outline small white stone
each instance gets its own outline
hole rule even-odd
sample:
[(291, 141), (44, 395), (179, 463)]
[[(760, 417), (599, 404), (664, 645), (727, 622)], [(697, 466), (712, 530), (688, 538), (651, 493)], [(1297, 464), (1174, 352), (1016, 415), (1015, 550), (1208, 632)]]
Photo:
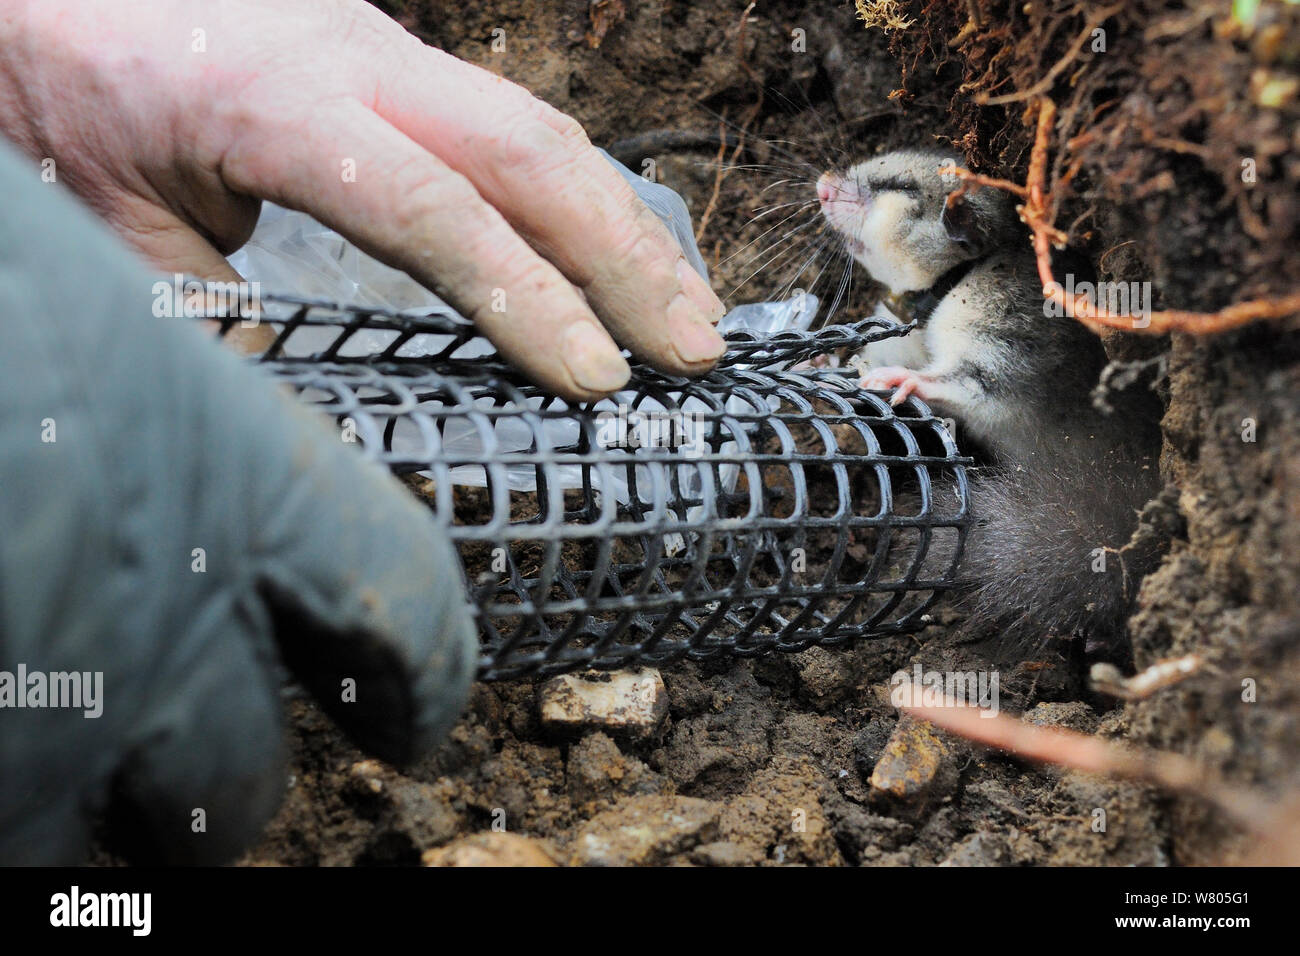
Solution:
[(650, 737), (662, 724), (668, 712), (667, 692), (661, 676), (655, 668), (561, 675), (543, 683), (538, 691), (541, 722), (552, 731), (577, 732), (596, 729), (638, 737)]

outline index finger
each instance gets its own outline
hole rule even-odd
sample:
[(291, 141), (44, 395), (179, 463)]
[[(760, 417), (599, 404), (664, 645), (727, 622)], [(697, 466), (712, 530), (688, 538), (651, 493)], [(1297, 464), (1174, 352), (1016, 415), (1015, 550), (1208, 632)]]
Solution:
[[(607, 395), (627, 382), (628, 368), (616, 346), (570, 283), (526, 244), (464, 178), (356, 100), (348, 98), (310, 104), (310, 109), (277, 118), (248, 117), (222, 158), (222, 176), (232, 188), (311, 213), (368, 252), (407, 272), (470, 316), (508, 361), (567, 399), (583, 401)], [(352, 164), (353, 176), (340, 176), (341, 164)]]
[(652, 366), (673, 374), (697, 374), (709, 369), (726, 348), (713, 326), (725, 311), (717, 297), (688, 262), (674, 238), (617, 171), (595, 150), (579, 124), (517, 86), (430, 47), (405, 43), (404, 53), (379, 66), (369, 58), (364, 68), (375, 73), (375, 110), (472, 182), (481, 195), (534, 247), (578, 287), (617, 341)]

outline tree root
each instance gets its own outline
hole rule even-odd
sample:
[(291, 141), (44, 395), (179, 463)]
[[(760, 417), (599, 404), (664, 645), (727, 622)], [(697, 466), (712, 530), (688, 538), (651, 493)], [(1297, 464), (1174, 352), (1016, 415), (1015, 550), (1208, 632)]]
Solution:
[(1154, 334), (1179, 331), (1200, 335), (1219, 333), (1261, 320), (1274, 319), (1300, 313), (1300, 292), (1279, 298), (1257, 299), (1235, 304), (1215, 312), (1164, 310), (1141, 315), (1112, 313), (1081, 294), (1068, 294), (1052, 273), (1051, 248), (1064, 248), (1068, 237), (1054, 225), (1051, 209), (1052, 199), (1047, 186), (1047, 170), (1049, 143), (1056, 116), (1056, 107), (1051, 99), (1041, 95), (1037, 100), (1037, 126), (1026, 182), (1023, 186), (1007, 180), (984, 176), (959, 167), (946, 167), (942, 171), (962, 179), (962, 185), (947, 198), (949, 206), (974, 188), (989, 187), (1004, 190), (1025, 200), (1017, 209), (1022, 219), (1032, 232), (1036, 260), (1045, 300), (1053, 302), (1065, 314), (1077, 318), (1095, 332), (1110, 328)]

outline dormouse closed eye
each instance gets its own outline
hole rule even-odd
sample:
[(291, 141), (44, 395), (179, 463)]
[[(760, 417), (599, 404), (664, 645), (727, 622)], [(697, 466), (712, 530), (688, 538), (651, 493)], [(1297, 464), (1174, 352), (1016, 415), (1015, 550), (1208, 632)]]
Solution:
[(872, 192), (900, 192), (911, 195), (919, 195), (921, 191), (919, 184), (914, 181), (897, 177), (891, 177), (880, 180), (869, 181), (865, 184)]

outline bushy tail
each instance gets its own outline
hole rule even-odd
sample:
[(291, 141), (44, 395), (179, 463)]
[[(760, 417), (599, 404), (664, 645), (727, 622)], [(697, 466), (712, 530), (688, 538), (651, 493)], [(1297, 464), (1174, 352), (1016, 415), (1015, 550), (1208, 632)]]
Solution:
[(1158, 561), (1163, 542), (1159, 535), (1136, 535), (1140, 510), (1159, 492), (1160, 482), (1155, 461), (1118, 451), (1101, 462), (1083, 454), (1054, 454), (1050, 463), (1017, 467), (990, 467), (976, 472), (971, 483), (972, 509), (977, 522), (970, 532), (959, 571), (967, 586), (958, 601), (967, 616), (963, 631), (1027, 647), (1038, 646), (1052, 635), (1084, 637), (1093, 645), (1119, 646), (1140, 580)]

